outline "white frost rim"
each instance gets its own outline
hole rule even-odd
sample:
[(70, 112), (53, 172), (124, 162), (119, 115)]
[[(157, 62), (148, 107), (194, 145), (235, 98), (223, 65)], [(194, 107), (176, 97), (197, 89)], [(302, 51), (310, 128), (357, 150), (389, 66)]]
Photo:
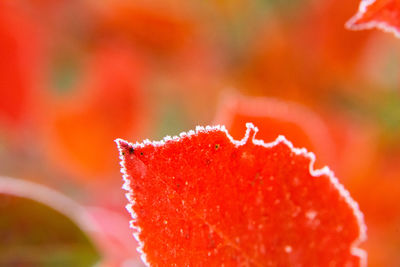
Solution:
[(325, 123), (318, 115), (318, 114), (309, 108), (298, 103), (290, 101), (284, 101), (276, 98), (268, 97), (249, 97), (236, 93), (226, 93), (221, 99), (217, 110), (217, 114), (214, 120), (214, 124), (224, 124), (227, 128), (231, 128), (235, 114), (236, 114), (258, 118), (270, 118), (279, 120), (296, 125), (302, 129), (309, 137), (315, 148), (318, 149), (317, 154), (326, 156), (326, 151), (328, 151), (336, 157), (338, 156), (335, 146), (333, 144), (332, 137)]
[[(118, 138), (114, 141), (117, 143), (120, 154), (121, 173), (123, 174), (124, 185), (121, 187), (127, 191), (126, 196), (129, 202), (126, 207), (134, 220), (137, 216), (132, 207), (134, 204), (134, 200), (130, 196), (133, 192), (130, 186), (129, 176), (126, 170), (124, 157), (121, 144), (126, 143), (134, 148), (139, 147), (143, 147), (150, 145), (157, 147), (163, 146), (167, 142), (178, 142), (183, 138), (202, 133), (217, 131), (224, 132), (229, 140), (237, 147), (246, 144), (250, 137), (253, 144), (268, 148), (273, 147), (281, 143), (283, 143), (289, 147), (294, 154), (303, 156), (310, 159), (309, 170), (310, 174), (314, 177), (318, 177), (322, 175), (326, 175), (334, 186), (350, 207), (351, 207), (356, 218), (360, 229), (358, 238), (353, 241), (350, 248), (351, 254), (360, 258), (360, 267), (367, 267), (367, 252), (360, 248), (359, 245), (366, 240), (367, 236), (366, 232), (367, 230), (364, 220), (364, 215), (360, 210), (357, 202), (356, 202), (351, 198), (350, 194), (338, 180), (330, 169), (326, 166), (320, 169), (315, 170), (314, 167), (315, 157), (314, 153), (308, 151), (304, 148), (297, 148), (293, 147), (292, 143), (286, 139), (283, 135), (279, 135), (276, 140), (270, 143), (266, 143), (262, 140), (255, 139), (255, 136), (259, 129), (251, 123), (246, 123), (246, 132), (242, 140), (234, 140), (230, 135), (224, 125), (209, 126), (203, 127), (198, 125), (195, 130), (180, 133), (179, 136), (166, 136), (162, 141), (151, 141), (147, 139), (141, 143), (137, 142), (134, 144)], [(144, 243), (140, 239), (141, 228), (131, 225), (129, 226), (135, 230), (134, 236), (139, 244), (137, 250), (141, 255), (142, 260), (148, 267), (150, 265), (143, 250)]]
[(394, 34), (395, 37), (400, 38), (400, 32), (394, 27), (385, 22), (373, 20), (369, 21), (371, 22), (365, 23), (357, 24), (357, 21), (363, 17), (363, 16), (366, 12), (368, 7), (373, 4), (377, 0), (361, 0), (358, 11), (356, 14), (345, 23), (345, 27), (350, 30), (363, 30), (376, 28), (385, 32), (389, 33)]

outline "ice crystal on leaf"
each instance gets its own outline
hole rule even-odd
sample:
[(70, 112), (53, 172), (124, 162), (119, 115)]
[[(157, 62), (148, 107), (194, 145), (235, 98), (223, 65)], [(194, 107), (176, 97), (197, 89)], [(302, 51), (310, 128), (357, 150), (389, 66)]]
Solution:
[(365, 226), (358, 206), (328, 168), (313, 170), (315, 156), (304, 149), (293, 148), (292, 144), (281, 135), (273, 143), (266, 143), (254, 137), (258, 129), (248, 122), (245, 137), (240, 141), (235, 141), (222, 126), (201, 128), (158, 142), (146, 142), (133, 144), (117, 139), (129, 203), (128, 207), (133, 217), (132, 223), (141, 246), (142, 258), (149, 266), (193, 266), (197, 265), (226, 266), (366, 266), (366, 254), (358, 246), (365, 238)]

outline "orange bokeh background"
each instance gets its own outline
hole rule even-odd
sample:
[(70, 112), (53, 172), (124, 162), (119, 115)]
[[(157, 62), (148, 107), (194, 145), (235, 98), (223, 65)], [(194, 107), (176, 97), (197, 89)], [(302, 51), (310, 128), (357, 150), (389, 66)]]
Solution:
[[(344, 24), (357, 11), (359, 0), (281, 0), (187, 1), (177, 0), (97, 1), (35, 0), (31, 1), (7, 0), (0, 2), (0, 175), (34, 182), (53, 188), (86, 207), (97, 207), (89, 210), (107, 234), (117, 228), (121, 241), (113, 242), (106, 238), (102, 239), (110, 251), (105, 264), (113, 265), (128, 260), (132, 266), (141, 266), (124, 207), (126, 203), (121, 178), (118, 155), (114, 139), (121, 138), (134, 142), (149, 138), (157, 141), (166, 135), (176, 135), (200, 125), (225, 124), (234, 138), (239, 139), (244, 135), (245, 122), (252, 121), (260, 130), (257, 137), (270, 143), (280, 134), (286, 135), (296, 146), (304, 147), (316, 153), (318, 168), (328, 164), (361, 207), (364, 213), (368, 229), (368, 241), (362, 246), (369, 254), (369, 266), (400, 266), (400, 100), (400, 39), (376, 30), (355, 32), (345, 29)], [(126, 225), (121, 224), (121, 218), (126, 218)], [(128, 244), (131, 249), (118, 249)]]

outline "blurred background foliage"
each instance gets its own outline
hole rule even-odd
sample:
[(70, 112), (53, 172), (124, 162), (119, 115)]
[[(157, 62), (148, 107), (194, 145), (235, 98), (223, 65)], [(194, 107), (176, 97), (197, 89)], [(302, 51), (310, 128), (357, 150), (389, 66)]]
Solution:
[(1, 233), (1, 240), (0, 249), (1, 253), (0, 260), (0, 265), (5, 266), (58, 266), (62, 265), (75, 266), (90, 266), (96, 264), (100, 258), (99, 252), (92, 242), (80, 228), (69, 218), (54, 210), (49, 207), (31, 199), (4, 194), (0, 195), (2, 219), (0, 223)]
[[(369, 231), (369, 240), (362, 246), (368, 250), (370, 266), (400, 266), (400, 204), (400, 93), (399, 89), (400, 41), (391, 35), (376, 31), (351, 32), (345, 29), (343, 24), (357, 11), (359, 0), (204, 0), (108, 0), (104, 1), (84, 0), (69, 1), (65, 0), (5, 0), (0, 2), (0, 174), (38, 183), (56, 189), (85, 207), (101, 207), (102, 212), (88, 211), (103, 228), (105, 233), (120, 229), (117, 236), (104, 239), (111, 253), (102, 256), (106, 266), (123, 262), (128, 266), (141, 266), (130, 229), (120, 221), (129, 220), (124, 207), (126, 201), (124, 197), (116, 147), (113, 140), (119, 137), (135, 142), (146, 138), (157, 139), (202, 125), (213, 124), (226, 95), (273, 98), (307, 107), (326, 124), (339, 157), (322, 163), (329, 163), (364, 211)], [(1, 210), (1, 221), (5, 222), (21, 211), (10, 207)], [(29, 206), (36, 209), (34, 204), (15, 199), (11, 205)], [(17, 227), (4, 226), (0, 231), (18, 231)], [(50, 211), (41, 219), (56, 220)], [(29, 242), (28, 238), (14, 239), (20, 243)], [(31, 213), (24, 213), (29, 226)], [(80, 257), (84, 263), (84, 254), (70, 257)], [(0, 246), (0, 255), (7, 248)], [(113, 238), (121, 241), (115, 246)]]

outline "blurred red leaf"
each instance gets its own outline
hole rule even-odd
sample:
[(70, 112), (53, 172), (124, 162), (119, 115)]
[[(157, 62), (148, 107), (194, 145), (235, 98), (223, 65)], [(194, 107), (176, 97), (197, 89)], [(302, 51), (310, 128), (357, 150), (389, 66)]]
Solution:
[(364, 266), (366, 262), (365, 252), (356, 247), (365, 239), (365, 227), (362, 214), (347, 192), (328, 169), (313, 170), (314, 156), (304, 150), (296, 149), (282, 136), (268, 144), (254, 138), (257, 128), (248, 123), (245, 137), (240, 141), (234, 141), (223, 127), (196, 128), (196, 132), (182, 133), (180, 137), (166, 138), (161, 142), (146, 141), (134, 145), (119, 139), (117, 141), (121, 155), (124, 178), (133, 219), (132, 224), (137, 230), (136, 237), (142, 242), (143, 260), (152, 265), (174, 265), (208, 264), (213, 265), (284, 266), (294, 265), (317, 266)]
[(131, 230), (128, 223), (128, 214), (101, 207), (90, 206), (92, 207), (86, 207), (86, 211), (93, 217), (99, 226), (101, 233), (98, 237), (98, 242), (104, 252), (103, 259), (103, 266), (119, 266), (123, 265), (139, 267), (144, 265), (140, 260), (138, 253), (132, 249), (138, 246), (138, 242), (131, 237)]
[(400, 238), (397, 234), (400, 220), (400, 207), (398, 204), (400, 201), (400, 174), (399, 163), (395, 166), (396, 171), (392, 170), (385, 164), (378, 163), (387, 163), (387, 159), (383, 160), (384, 155), (378, 153), (376, 160), (372, 166), (366, 166), (364, 171), (365, 175), (358, 180), (352, 181), (348, 183), (348, 187), (362, 208), (365, 215), (365, 220), (368, 225), (368, 239), (363, 246), (368, 252), (368, 261), (370, 266), (397, 266), (400, 262), (400, 257), (398, 250)]
[(34, 111), (30, 105), (32, 100), (36, 93), (35, 90), (37, 86), (36, 82), (38, 79), (37, 74), (39, 69), (39, 57), (41, 53), (41, 35), (38, 29), (38, 25), (21, 6), (13, 1), (1, 1), (0, 4), (0, 100), (0, 122), (6, 124), (6, 126), (13, 127), (17, 126), (28, 120), (33, 115)]
[(298, 41), (301, 45), (302, 51), (302, 60), (304, 64), (309, 64), (308, 61), (312, 62), (315, 74), (309, 73), (315, 79), (307, 79), (314, 84), (316, 79), (324, 83), (317, 89), (321, 90), (332, 89), (327, 87), (326, 82), (333, 83), (339, 78), (347, 80), (351, 80), (356, 75), (356, 71), (359, 66), (359, 62), (363, 55), (365, 47), (368, 43), (369, 39), (369, 33), (365, 32), (356, 34), (347, 30), (343, 27), (343, 23), (352, 15), (357, 5), (359, 0), (347, 0), (343, 1), (333, 0), (327, 0), (323, 1), (315, 1), (309, 11), (305, 13), (305, 20), (294, 29)]
[(196, 27), (191, 13), (195, 10), (186, 8), (186, 3), (182, 2), (178, 4), (168, 1), (119, 1), (112, 1), (94, 2), (93, 8), (99, 14), (98, 29), (102, 34), (114, 36), (120, 36), (132, 40), (134, 45), (155, 52), (159, 55), (175, 52), (185, 46), (189, 45), (196, 31)]
[[(115, 169), (116, 162), (105, 153), (111, 154), (116, 151), (112, 141), (118, 135), (129, 136), (138, 136), (147, 130), (150, 119), (146, 111), (148, 109), (147, 100), (141, 86), (145, 76), (145, 69), (139, 57), (124, 47), (112, 44), (102, 46), (94, 51), (94, 55), (90, 59), (82, 78), (74, 89), (70, 98), (55, 100), (54, 114), (50, 114), (50, 120), (47, 125), (49, 134), (46, 138), (51, 159), (57, 163), (79, 175), (86, 175), (87, 180), (94, 175), (109, 174), (110, 171)], [(101, 148), (104, 153), (96, 153), (92, 148)], [(126, 121), (131, 122), (126, 125)]]
[[(305, 1), (303, 6), (292, 20), (284, 20), (274, 16), (266, 16), (264, 21), (258, 25), (257, 30), (248, 46), (246, 56), (239, 66), (239, 73), (235, 73), (235, 80), (239, 79), (239, 87), (253, 94), (272, 96), (310, 103), (314, 101), (318, 106), (323, 98), (331, 97), (331, 93), (352, 88), (361, 88), (357, 71), (360, 66), (360, 61), (365, 54), (365, 48), (369, 40), (369, 32), (361, 32), (357, 34), (346, 30), (343, 26), (345, 20), (349, 18), (358, 4), (358, 0), (339, 1), (335, 0), (326, 0), (324, 1)], [(351, 85), (356, 82), (357, 86)]]
[(387, 32), (393, 33), (397, 38), (400, 38), (400, 1), (396, 0), (362, 0), (359, 7), (358, 13), (354, 16), (346, 23), (346, 28), (353, 30), (360, 30), (376, 28), (381, 30)]

